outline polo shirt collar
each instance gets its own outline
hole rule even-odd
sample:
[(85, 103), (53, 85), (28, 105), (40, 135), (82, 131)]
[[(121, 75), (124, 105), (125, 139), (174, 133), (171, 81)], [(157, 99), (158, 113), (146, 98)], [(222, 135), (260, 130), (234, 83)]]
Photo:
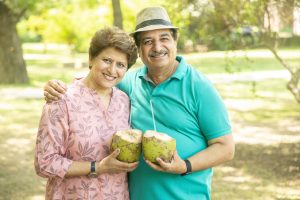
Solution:
[[(176, 79), (181, 80), (184, 76), (187, 70), (187, 66), (185, 61), (183, 57), (181, 56), (176, 56), (176, 59), (179, 63), (175, 73), (174, 72), (170, 78), (178, 78)], [(147, 75), (147, 73), (148, 71), (146, 66), (145, 65), (139, 70), (138, 75), (139, 76), (137, 77), (142, 78), (146, 80), (149, 81), (150, 79)]]

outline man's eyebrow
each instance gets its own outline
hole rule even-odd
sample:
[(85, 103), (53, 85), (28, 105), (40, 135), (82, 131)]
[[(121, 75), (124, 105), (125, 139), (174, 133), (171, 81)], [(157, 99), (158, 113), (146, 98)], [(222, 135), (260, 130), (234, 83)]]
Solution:
[(163, 33), (159, 36), (161, 37), (166, 36), (171, 36), (167, 33)]
[[(163, 33), (162, 34), (161, 32), (160, 37), (165, 37), (166, 36), (170, 37), (171, 35), (167, 32)], [(152, 37), (150, 36), (146, 36), (142, 38), (142, 42), (143, 40), (152, 39)]]
[(147, 37), (143, 37), (142, 40), (151, 39), (151, 37), (149, 36), (145, 36)]

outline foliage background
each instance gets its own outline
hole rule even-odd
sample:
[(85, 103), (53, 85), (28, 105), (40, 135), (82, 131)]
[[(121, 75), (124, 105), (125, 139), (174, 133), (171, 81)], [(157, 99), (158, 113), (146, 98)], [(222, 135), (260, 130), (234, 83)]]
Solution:
[[(220, 1), (212, 0), (196, 0), (168, 1), (150, 0), (146, 1), (130, 0), (120, 1), (123, 14), (123, 26), (125, 31), (130, 32), (134, 30), (135, 22), (135, 17), (138, 11), (145, 7), (152, 6), (162, 6), (166, 8), (174, 25), (180, 27), (180, 38), (178, 48), (183, 51), (196, 51), (196, 45), (206, 45), (211, 50), (227, 50), (245, 47), (245, 42), (253, 46), (261, 46), (257, 38), (254, 44), (242, 38), (241, 32), (241, 28), (247, 26), (257, 27), (258, 31), (262, 31), (264, 27), (264, 9), (270, 0), (255, 0), (251, 1), (245, 0)], [(47, 3), (34, 2), (35, 7), (18, 25), (19, 32), (24, 42), (62, 42), (68, 44), (77, 51), (81, 52), (85, 52), (87, 48), (87, 42), (96, 29), (112, 25), (113, 18), (111, 1), (103, 0), (66, 0), (62, 1), (48, 0)], [(281, 13), (286, 25), (280, 31), (291, 33), (291, 28), (292, 18), (285, 13)], [(293, 13), (288, 8), (299, 2), (299, 0), (277, 0), (273, 1), (284, 5), (287, 13)], [(293, 37), (280, 41), (284, 44), (295, 45), (295, 43), (290, 41), (300, 41), (299, 37)], [(188, 49), (185, 48), (187, 42), (191, 42), (192, 46)]]

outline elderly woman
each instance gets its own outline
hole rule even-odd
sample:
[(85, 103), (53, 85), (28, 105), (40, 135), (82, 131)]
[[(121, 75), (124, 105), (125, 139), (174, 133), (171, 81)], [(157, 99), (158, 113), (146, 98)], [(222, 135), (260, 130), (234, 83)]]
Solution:
[(127, 179), (127, 172), (133, 170), (137, 167), (138, 163), (127, 163), (121, 162), (116, 159), (119, 153), (118, 149), (110, 154), (109, 149), (109, 142), (113, 133), (119, 130), (127, 129), (130, 127), (129, 122), (130, 103), (127, 95), (115, 87), (121, 80), (128, 69), (136, 62), (137, 56), (137, 49), (133, 40), (128, 34), (117, 28), (105, 28), (95, 33), (91, 41), (89, 51), (89, 66), (90, 70), (87, 76), (83, 79), (75, 80), (61, 100), (51, 103), (45, 104), (39, 126), (36, 144), (35, 166), (37, 174), (48, 179), (46, 190), (46, 199), (129, 199)]

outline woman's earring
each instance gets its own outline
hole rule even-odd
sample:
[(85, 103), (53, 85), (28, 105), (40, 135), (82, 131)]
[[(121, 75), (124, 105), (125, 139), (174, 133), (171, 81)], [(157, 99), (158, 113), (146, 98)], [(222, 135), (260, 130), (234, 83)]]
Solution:
[(89, 69), (93, 68), (91, 67), (93, 66), (89, 65)]

